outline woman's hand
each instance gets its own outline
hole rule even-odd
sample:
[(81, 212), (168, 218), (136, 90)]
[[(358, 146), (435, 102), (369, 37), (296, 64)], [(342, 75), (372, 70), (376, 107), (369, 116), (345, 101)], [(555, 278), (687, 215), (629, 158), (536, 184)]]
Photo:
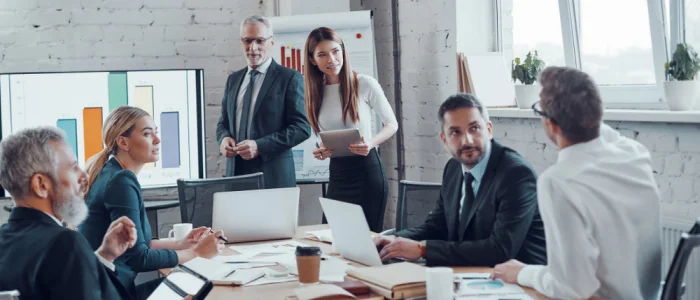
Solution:
[(200, 227), (192, 230), (189, 233), (185, 238), (177, 241), (178, 247), (178, 249), (187, 249), (192, 247), (197, 244), (204, 234), (208, 232), (210, 228), (206, 227)]
[(320, 160), (324, 160), (332, 155), (332, 150), (324, 147), (322, 144), (321, 146), (320, 146), (312, 152), (315, 158)]
[(373, 142), (366, 143), (363, 137), (360, 143), (354, 144), (349, 145), (349, 149), (352, 153), (364, 156), (367, 156), (370, 151), (375, 146), (371, 143)]

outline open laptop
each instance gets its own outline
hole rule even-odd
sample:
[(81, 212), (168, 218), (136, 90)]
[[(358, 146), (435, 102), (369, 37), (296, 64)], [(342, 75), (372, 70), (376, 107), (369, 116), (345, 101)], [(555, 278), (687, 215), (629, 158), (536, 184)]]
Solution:
[(370, 231), (361, 206), (320, 197), (320, 201), (325, 215), (331, 228), (334, 247), (337, 252), (345, 258), (351, 260), (370, 266), (376, 266), (403, 261), (402, 259), (393, 259), (383, 262), (371, 236)]
[(267, 189), (240, 191), (214, 193), (213, 200), (212, 226), (214, 230), (223, 230), (229, 243), (294, 238), (297, 225), (300, 191), (298, 187), (291, 188)]

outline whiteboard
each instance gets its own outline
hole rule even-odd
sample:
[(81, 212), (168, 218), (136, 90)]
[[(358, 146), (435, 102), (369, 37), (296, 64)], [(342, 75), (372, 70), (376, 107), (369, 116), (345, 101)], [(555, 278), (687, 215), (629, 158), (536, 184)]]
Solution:
[[(273, 27), (275, 44), (272, 57), (282, 65), (297, 70), (303, 74), (304, 54), (304, 46), (309, 33), (314, 29), (320, 27), (327, 27), (332, 29), (343, 39), (349, 60), (354, 71), (377, 78), (377, 67), (371, 11), (355, 11), (349, 12), (289, 16), (270, 18)], [(312, 152), (321, 139), (313, 134), (310, 138), (292, 149), (294, 158), (296, 177), (298, 181), (324, 181), (328, 179), (329, 173), (329, 159), (321, 161), (314, 158)], [(376, 134), (379, 128), (377, 115), (373, 113), (372, 122), (372, 133)]]
[(491, 52), (487, 53), (466, 55), (467, 66), (473, 83), (473, 87), (474, 95), (487, 107), (493, 108), (504, 107), (515, 107), (516, 105), (514, 86), (510, 73), (510, 66), (506, 65), (502, 52)]

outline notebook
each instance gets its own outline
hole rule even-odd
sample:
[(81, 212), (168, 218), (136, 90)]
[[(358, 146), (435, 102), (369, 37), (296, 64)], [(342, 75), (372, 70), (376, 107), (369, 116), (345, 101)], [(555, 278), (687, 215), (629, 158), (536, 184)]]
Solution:
[(346, 272), (351, 279), (360, 280), (369, 286), (370, 290), (387, 298), (392, 299), (402, 299), (410, 297), (421, 296), (426, 295), (426, 290), (425, 267), (412, 263), (405, 262), (393, 264), (371, 267), (365, 267), (351, 268)]
[(218, 262), (214, 260), (198, 257), (184, 264), (189, 268), (197, 272), (211, 281), (215, 285), (243, 285), (265, 276), (265, 268), (253, 268), (241, 269), (238, 264), (230, 264)]

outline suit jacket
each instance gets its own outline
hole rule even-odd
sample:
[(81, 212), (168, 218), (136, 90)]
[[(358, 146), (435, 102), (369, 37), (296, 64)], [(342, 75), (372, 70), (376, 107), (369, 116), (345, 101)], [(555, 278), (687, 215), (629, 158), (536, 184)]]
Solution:
[(140, 185), (135, 174), (129, 170), (124, 170), (115, 158), (110, 158), (95, 179), (86, 197), (89, 213), (85, 221), (78, 227), (78, 231), (84, 235), (92, 249), (96, 249), (101, 245), (103, 238), (112, 222), (125, 215), (134, 222), (137, 234), (137, 243), (114, 261), (120, 283), (136, 296), (136, 287), (134, 283), (135, 278), (139, 272), (147, 272), (165, 268), (175, 267), (179, 261), (175, 251), (167, 249), (151, 249), (150, 244), (152, 237), (151, 227), (146, 213)]
[(465, 207), (462, 222), (458, 223), (463, 177), (461, 163), (454, 159), (449, 160), (444, 170), (441, 192), (435, 208), (429, 215), (425, 223), (417, 227), (400, 231), (395, 235), (416, 240), (426, 240), (426, 261), (428, 265), (471, 266), (493, 266), (511, 259), (517, 259), (527, 264), (546, 264), (546, 248), (544, 226), (539, 213), (536, 190), (536, 174), (529, 164), (516, 152), (492, 140), (491, 155), (477, 193), (472, 204)]
[[(293, 157), (291, 148), (301, 143), (309, 138), (311, 132), (304, 107), (304, 88), (303, 77), (296, 71), (279, 65), (273, 60), (268, 69), (256, 100), (253, 111), (249, 137), (257, 143), (259, 154), (256, 158), (245, 163), (252, 164), (248, 173), (263, 172), (265, 188), (291, 187), (296, 186), (296, 181)], [(221, 115), (217, 125), (217, 140), (220, 145), (223, 138), (230, 137), (235, 139), (237, 131), (236, 124), (236, 110), (239, 90), (247, 72), (247, 67), (230, 75), (227, 80), (225, 92), (222, 102)], [(233, 176), (236, 166), (235, 157), (227, 158), (226, 176)]]
[(7, 223), (0, 228), (0, 287), (0, 291), (19, 290), (21, 299), (131, 299), (125, 288), (119, 283), (114, 273), (99, 262), (87, 242), (80, 233), (60, 226), (50, 217), (41, 211), (22, 207), (14, 207)]

